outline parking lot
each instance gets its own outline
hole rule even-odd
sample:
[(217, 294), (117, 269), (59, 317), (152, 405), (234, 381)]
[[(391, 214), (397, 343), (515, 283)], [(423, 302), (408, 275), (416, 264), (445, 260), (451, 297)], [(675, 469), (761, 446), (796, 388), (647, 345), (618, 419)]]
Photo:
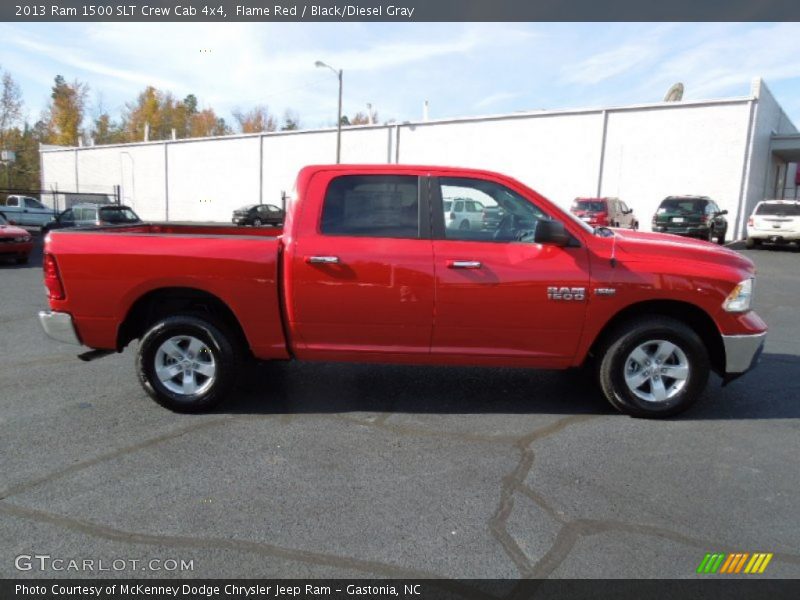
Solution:
[[(0, 457), (0, 577), (448, 577), (475, 578), (562, 577), (692, 577), (706, 552), (774, 552), (764, 577), (800, 577), (800, 479), (797, 472), (800, 447), (800, 253), (789, 249), (745, 252), (759, 267), (755, 307), (772, 328), (760, 366), (724, 389), (714, 376), (701, 403), (679, 418), (662, 422), (631, 419), (611, 411), (594, 385), (573, 374), (517, 370), (312, 364), (266, 364), (250, 368), (236, 397), (213, 415), (173, 415), (147, 398), (135, 379), (132, 350), (89, 363), (79, 362), (76, 349), (45, 338), (35, 316), (46, 304), (41, 279), (41, 239), (29, 265), (0, 264)], [(20, 555), (46, 555), (67, 560), (126, 561), (124, 569), (105, 571), (18, 569)]]

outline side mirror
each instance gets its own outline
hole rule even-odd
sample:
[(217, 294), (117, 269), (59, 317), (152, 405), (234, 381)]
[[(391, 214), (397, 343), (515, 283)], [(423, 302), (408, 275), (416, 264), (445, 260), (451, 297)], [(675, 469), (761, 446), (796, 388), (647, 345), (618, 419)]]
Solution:
[(625, 215), (633, 213), (633, 209), (629, 208), (625, 211), (624, 212)]
[(726, 215), (728, 214), (728, 210), (723, 210), (716, 213), (719, 216)]
[(540, 244), (549, 244), (564, 247), (568, 245), (570, 241), (570, 237), (565, 228), (562, 222), (555, 220), (539, 220), (536, 225), (534, 236), (534, 242)]

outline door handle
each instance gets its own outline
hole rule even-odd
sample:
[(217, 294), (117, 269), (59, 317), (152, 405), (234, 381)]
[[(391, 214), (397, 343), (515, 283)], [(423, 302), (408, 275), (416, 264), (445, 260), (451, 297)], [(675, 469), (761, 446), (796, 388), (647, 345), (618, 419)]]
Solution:
[(339, 264), (339, 258), (336, 256), (305, 256), (305, 262), (311, 264)]
[(480, 269), (482, 265), (480, 261), (458, 260), (447, 260), (447, 268), (460, 269)]

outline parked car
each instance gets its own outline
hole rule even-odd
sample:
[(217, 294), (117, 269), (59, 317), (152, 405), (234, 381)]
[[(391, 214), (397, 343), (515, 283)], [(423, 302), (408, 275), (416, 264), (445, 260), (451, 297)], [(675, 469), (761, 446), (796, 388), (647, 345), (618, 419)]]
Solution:
[(502, 208), (498, 206), (488, 206), (483, 208), (481, 228), (488, 231), (493, 231), (497, 230), (505, 214)]
[(0, 257), (8, 257), (13, 258), (20, 264), (27, 263), (33, 247), (32, 235), (24, 229), (10, 224), (4, 214), (0, 211)]
[[(753, 262), (739, 253), (699, 241), (620, 229), (590, 228), (520, 182), (503, 175), (481, 170), (397, 165), (329, 165), (301, 169), (286, 228), (278, 236), (263, 228), (241, 237), (235, 228), (167, 223), (50, 232), (45, 241), (42, 271), (51, 309), (38, 315), (49, 336), (95, 349), (85, 359), (121, 350), (137, 338), (136, 373), (145, 391), (157, 402), (174, 411), (195, 412), (209, 409), (230, 393), (244, 359), (376, 362), (565, 369), (596, 360), (599, 386), (613, 407), (634, 416), (662, 417), (684, 411), (703, 394), (711, 370), (728, 382), (753, 368), (763, 347), (767, 326), (750, 307), (755, 275)], [(496, 232), (448, 229), (442, 200), (453, 192), (471, 197), (486, 195), (507, 212)], [(531, 389), (531, 410), (536, 410), (536, 389)]]
[(800, 201), (794, 200), (766, 200), (758, 203), (755, 208), (747, 223), (747, 233), (746, 244), (747, 248), (753, 248), (759, 246), (764, 242), (779, 244), (794, 243), (800, 246)]
[(726, 217), (728, 210), (721, 210), (713, 200), (706, 196), (671, 196), (663, 199), (652, 219), (652, 231), (657, 232), (664, 232), (711, 241), (715, 239), (721, 245), (725, 243), (728, 226)]
[(55, 218), (55, 210), (44, 205), (37, 199), (29, 196), (17, 195), (9, 195), (4, 199), (0, 199), (0, 207), (9, 222), (20, 226), (41, 227), (50, 222)]
[(626, 203), (617, 198), (611, 197), (603, 197), (601, 198), (576, 198), (570, 210), (575, 215), (592, 227), (621, 227), (636, 230), (640, 226), (632, 208), (628, 207)]
[(269, 204), (252, 204), (240, 208), (233, 211), (232, 222), (237, 225), (248, 225), (257, 226), (268, 225), (279, 226), (284, 222), (285, 216), (285, 211), (276, 206)]
[(55, 229), (109, 225), (136, 224), (142, 222), (137, 214), (128, 206), (112, 204), (101, 205), (85, 203), (75, 205), (59, 214), (53, 221), (42, 228), (42, 234)]
[(458, 229), (465, 230), (474, 229), (479, 230), (483, 228), (483, 217), (484, 205), (478, 201), (466, 198), (444, 199), (443, 206), (445, 217), (446, 227), (452, 229)]

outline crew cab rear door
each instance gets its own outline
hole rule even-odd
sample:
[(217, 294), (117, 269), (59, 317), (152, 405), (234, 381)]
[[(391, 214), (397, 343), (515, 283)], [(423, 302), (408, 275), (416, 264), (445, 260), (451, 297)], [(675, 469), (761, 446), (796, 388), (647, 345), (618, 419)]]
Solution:
[[(552, 218), (544, 210), (521, 193), (500, 182), (476, 178), (440, 177), (431, 179), (431, 195), (435, 277), (436, 308), (431, 353), (437, 355), (451, 356), (453, 361), (490, 364), (518, 364), (522, 366), (558, 367), (569, 363), (576, 351), (585, 319), (590, 276), (588, 252), (577, 240), (569, 247), (533, 243), (533, 235), (538, 221)], [(441, 197), (465, 197), (474, 199), (486, 206), (499, 205), (504, 215), (500, 222), (475, 230), (444, 227)]]
[(370, 171), (365, 174), (348, 174), (344, 170), (319, 171), (312, 177), (300, 206), (294, 239), (289, 240), (286, 279), (287, 314), (291, 340), (297, 357), (303, 359), (370, 360), (399, 359), (429, 354), (433, 314), (433, 258), (428, 201), (424, 191), (426, 179), (413, 172), (407, 173)]

